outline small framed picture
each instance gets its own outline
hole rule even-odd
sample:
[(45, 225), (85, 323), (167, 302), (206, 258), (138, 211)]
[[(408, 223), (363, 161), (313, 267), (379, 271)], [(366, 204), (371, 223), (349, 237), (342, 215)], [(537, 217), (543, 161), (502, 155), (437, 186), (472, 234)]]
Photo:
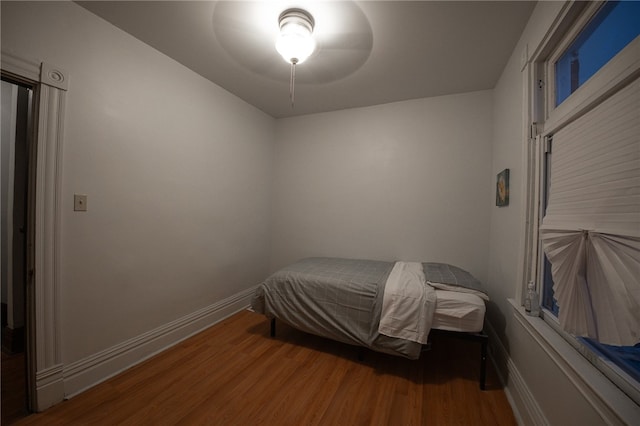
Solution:
[(496, 206), (502, 207), (503, 206), (508, 206), (509, 202), (509, 169), (505, 169), (497, 175), (496, 194)]

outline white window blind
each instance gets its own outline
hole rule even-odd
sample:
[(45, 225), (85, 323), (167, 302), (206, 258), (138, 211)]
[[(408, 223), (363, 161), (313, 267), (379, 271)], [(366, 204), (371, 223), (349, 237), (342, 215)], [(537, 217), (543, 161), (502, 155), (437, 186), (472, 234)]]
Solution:
[(632, 346), (640, 341), (640, 78), (635, 81), (553, 135), (552, 144), (551, 177), (549, 200), (540, 233), (544, 250), (551, 264), (554, 294), (560, 309), (558, 318), (562, 327), (572, 334), (594, 338), (603, 343), (622, 346)]

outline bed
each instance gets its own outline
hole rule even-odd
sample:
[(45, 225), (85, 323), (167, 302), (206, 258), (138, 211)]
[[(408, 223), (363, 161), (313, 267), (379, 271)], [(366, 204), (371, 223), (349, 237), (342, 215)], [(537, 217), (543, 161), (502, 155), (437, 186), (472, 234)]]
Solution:
[(480, 342), (480, 388), (485, 389), (487, 338), (483, 331), (486, 295), (480, 284), (469, 272), (448, 264), (421, 262), (392, 262), (338, 258), (317, 258), (302, 259), (277, 271), (258, 286), (251, 303), (251, 309), (271, 319), (271, 335), (275, 336), (276, 319), (302, 331), (349, 344), (411, 359), (418, 359), (422, 351), (430, 344), (429, 335), (439, 333)]

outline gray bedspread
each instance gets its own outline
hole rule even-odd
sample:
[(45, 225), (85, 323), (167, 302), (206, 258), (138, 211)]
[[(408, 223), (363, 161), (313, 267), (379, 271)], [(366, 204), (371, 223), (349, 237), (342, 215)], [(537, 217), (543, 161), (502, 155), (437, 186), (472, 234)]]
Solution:
[(276, 272), (259, 285), (252, 301), (253, 310), (270, 318), (276, 318), (296, 328), (306, 332), (350, 344), (367, 347), (377, 351), (416, 359), (420, 356), (421, 347), (419, 343), (389, 337), (378, 333), (385, 283), (395, 263), (390, 262), (336, 258), (307, 258), (292, 264)]

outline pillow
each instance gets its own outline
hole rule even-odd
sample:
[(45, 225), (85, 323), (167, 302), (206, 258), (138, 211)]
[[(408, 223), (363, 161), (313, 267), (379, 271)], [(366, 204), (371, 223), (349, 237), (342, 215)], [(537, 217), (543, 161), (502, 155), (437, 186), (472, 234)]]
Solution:
[(422, 263), (426, 281), (432, 286), (437, 289), (475, 294), (487, 301), (489, 300), (487, 293), (482, 287), (481, 283), (467, 271), (452, 265), (440, 263)]

